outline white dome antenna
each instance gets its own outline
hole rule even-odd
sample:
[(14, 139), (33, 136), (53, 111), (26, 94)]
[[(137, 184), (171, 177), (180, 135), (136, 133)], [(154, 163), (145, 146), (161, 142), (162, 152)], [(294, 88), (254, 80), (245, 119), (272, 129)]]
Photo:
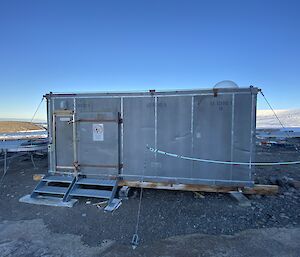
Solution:
[(222, 81), (221, 81), (215, 84), (216, 85), (212, 88), (239, 88), (239, 86), (234, 82), (230, 80), (224, 80)]

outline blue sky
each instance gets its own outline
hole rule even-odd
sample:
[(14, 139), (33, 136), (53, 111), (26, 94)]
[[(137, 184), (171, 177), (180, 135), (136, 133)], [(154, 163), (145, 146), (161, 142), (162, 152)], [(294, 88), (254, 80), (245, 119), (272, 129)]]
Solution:
[[(48, 92), (121, 90), (205, 88), (213, 87), (220, 80), (231, 79), (241, 86), (255, 85), (262, 88), (268, 98), (276, 109), (299, 108), (300, 66), (300, 1), (262, 1), (248, 0), (233, 1), (217, 0), (203, 1), (176, 0), (102, 1), (66, 1), (46, 0), (29, 1), (0, 0), (0, 117), (30, 118), (44, 93)], [(266, 105), (259, 100), (259, 109), (267, 109)], [(43, 107), (37, 116), (41, 118), (44, 114)]]

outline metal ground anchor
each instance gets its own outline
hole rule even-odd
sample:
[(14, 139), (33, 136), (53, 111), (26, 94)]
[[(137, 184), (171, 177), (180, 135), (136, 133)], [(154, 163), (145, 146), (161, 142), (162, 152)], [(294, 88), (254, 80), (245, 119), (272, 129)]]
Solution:
[(131, 244), (133, 249), (137, 249), (136, 248), (139, 244), (139, 238), (138, 234), (134, 234), (132, 238)]

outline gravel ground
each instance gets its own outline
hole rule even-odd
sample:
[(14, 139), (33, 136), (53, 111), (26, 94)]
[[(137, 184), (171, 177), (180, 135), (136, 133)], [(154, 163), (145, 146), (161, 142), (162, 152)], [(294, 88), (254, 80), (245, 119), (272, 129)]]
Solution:
[[(208, 193), (203, 194), (204, 198), (195, 198), (194, 192), (181, 192), (157, 190), (145, 190), (142, 205), (139, 234), (143, 243), (150, 243), (173, 236), (197, 233), (213, 235), (231, 235), (248, 229), (271, 228), (287, 228), (300, 227), (300, 190), (290, 186), (288, 177), (300, 180), (300, 166), (293, 166), (284, 166), (277, 168), (262, 168), (256, 170), (255, 178), (257, 182), (266, 184), (277, 183), (281, 185), (279, 194), (272, 196), (250, 196), (251, 206), (247, 207), (242, 207), (227, 194)], [(37, 169), (33, 169), (31, 162), (27, 159), (14, 161), (0, 186), (0, 222), (29, 220), (40, 219), (52, 233), (79, 235), (82, 241), (90, 247), (96, 246), (111, 240), (125, 245), (130, 243), (135, 228), (138, 203), (138, 190), (134, 197), (124, 200), (120, 208), (113, 213), (105, 213), (91, 204), (86, 204), (87, 199), (80, 199), (79, 203), (72, 208), (55, 207), (32, 205), (17, 202), (19, 198), (31, 192), (36, 184), (32, 179), (32, 175), (38, 173), (45, 173), (47, 169), (47, 158), (36, 157), (36, 163)], [(266, 146), (258, 146), (257, 151), (257, 161), (295, 160), (300, 158), (290, 147)]]
[(121, 245), (113, 245), (108, 249), (103, 251), (103, 257), (151, 257), (155, 256), (162, 257), (239, 257), (299, 257), (300, 247), (300, 228), (294, 228), (287, 229), (281, 228), (273, 228), (271, 229), (263, 229), (247, 230), (234, 235), (234, 236), (219, 235), (193, 234), (182, 236), (173, 237), (155, 242), (151, 244), (146, 243), (134, 250), (129, 247)]
[(91, 257), (95, 256), (108, 257), (180, 257), (184, 256), (189, 257), (256, 257), (260, 256), (265, 257), (299, 257), (300, 247), (300, 228), (278, 228), (247, 230), (232, 236), (222, 235), (192, 234), (182, 236), (172, 237), (151, 243), (145, 243), (134, 249), (129, 245), (120, 244), (116, 242), (109, 240), (104, 241), (96, 247), (92, 247), (83, 244), (80, 236), (69, 234), (55, 233), (47, 229), (42, 219), (33, 219), (35, 220), (11, 221), (0, 223), (0, 246), (1, 256), (6, 257), (10, 256), (17, 257), (77, 257)]

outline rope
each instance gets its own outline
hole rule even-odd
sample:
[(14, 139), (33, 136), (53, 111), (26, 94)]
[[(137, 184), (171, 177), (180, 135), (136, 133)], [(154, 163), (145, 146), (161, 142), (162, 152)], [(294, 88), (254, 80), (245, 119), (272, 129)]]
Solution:
[[(135, 233), (133, 235), (131, 243), (132, 244), (132, 248), (135, 249), (139, 244), (140, 239), (139, 241), (138, 231), (140, 219), (141, 207), (141, 206), (143, 191), (143, 187), (141, 187), (140, 195), (139, 199), (139, 203), (137, 215), (137, 220), (136, 224)], [(142, 180), (141, 182), (143, 182)]]
[(196, 158), (179, 155), (172, 153), (167, 152), (157, 149), (152, 148), (147, 146), (147, 149), (152, 152), (168, 156), (186, 160), (202, 162), (218, 164), (231, 165), (245, 165), (249, 166), (250, 164), (256, 166), (268, 166), (281, 165), (285, 165), (300, 164), (300, 161), (280, 162), (237, 162), (225, 161), (206, 159)]
[[(139, 200), (138, 210), (137, 215), (137, 219), (136, 223), (135, 232), (133, 235), (131, 243), (133, 249), (135, 249), (139, 244), (139, 238), (138, 233), (140, 218), (141, 211), (141, 207), (143, 192), (143, 187), (141, 187), (140, 195)], [(146, 155), (145, 157), (144, 162), (143, 173), (141, 179), (141, 184), (143, 183), (145, 171), (146, 169)], [(148, 144), (146, 147), (148, 148)], [(146, 154), (146, 150), (145, 153)]]

